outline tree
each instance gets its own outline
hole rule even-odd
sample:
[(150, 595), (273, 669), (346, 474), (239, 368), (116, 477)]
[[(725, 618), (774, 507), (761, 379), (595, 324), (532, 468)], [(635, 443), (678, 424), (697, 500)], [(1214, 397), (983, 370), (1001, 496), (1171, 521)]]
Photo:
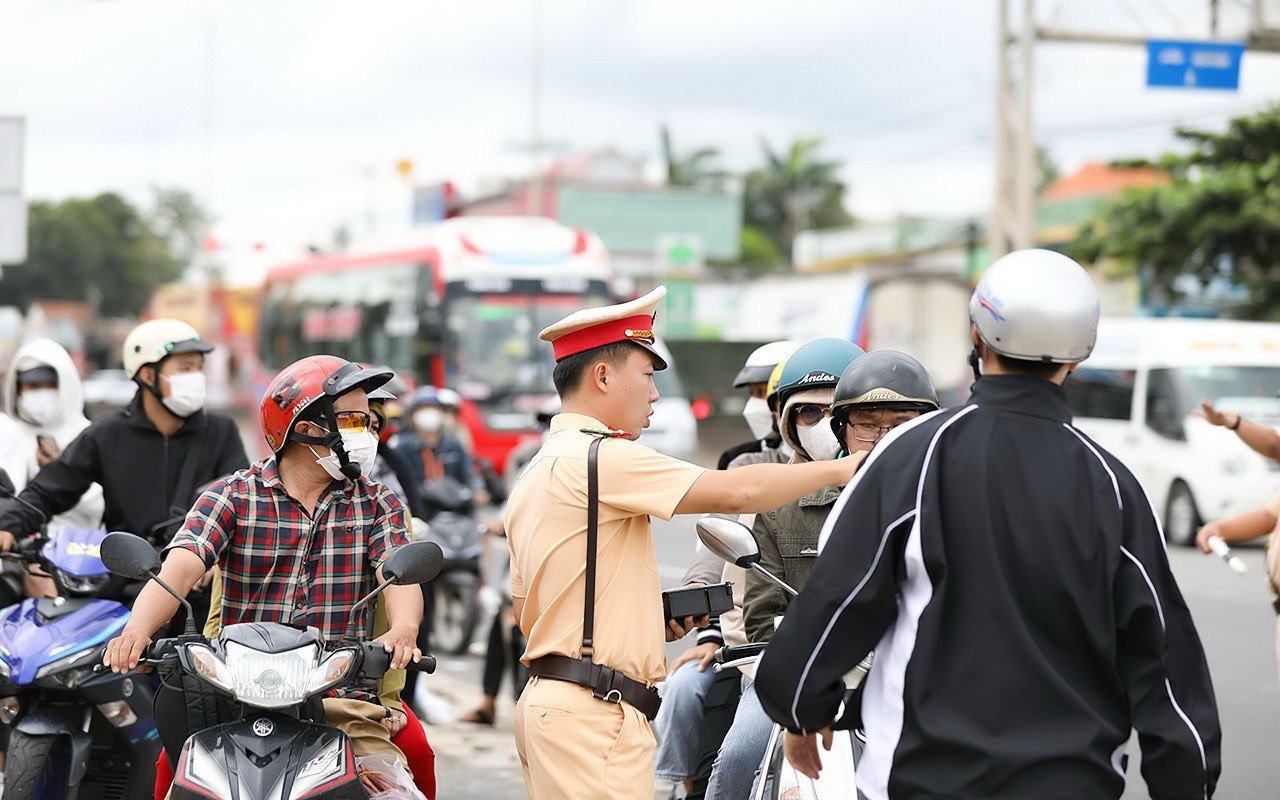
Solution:
[(846, 188), (838, 176), (842, 164), (837, 161), (827, 161), (817, 158), (823, 140), (803, 137), (794, 141), (784, 153), (775, 152), (766, 140), (761, 142), (765, 163), (745, 176), (744, 201), (745, 224), (766, 234), (780, 253), (789, 254), (796, 234), (802, 230), (849, 225), (854, 221), (843, 205)]
[(1170, 173), (1169, 185), (1130, 189), (1105, 206), (1069, 247), (1069, 252), (1083, 261), (1111, 258), (1125, 271), (1144, 267), (1153, 287), (1171, 298), (1179, 296), (1174, 283), (1181, 276), (1195, 276), (1202, 286), (1220, 275), (1245, 288), (1249, 300), (1240, 313), (1250, 318), (1280, 319), (1280, 105), (1258, 113), (1233, 119), (1222, 134), (1178, 127), (1174, 135), (1191, 146), (1188, 152), (1165, 154), (1153, 164)]
[(723, 190), (730, 173), (716, 165), (720, 156), (719, 148), (710, 146), (702, 147), (687, 153), (675, 154), (668, 126), (663, 125), (660, 132), (668, 185)]
[(94, 302), (104, 316), (135, 316), (141, 312), (154, 286), (180, 277), (184, 264), (170, 248), (169, 240), (153, 231), (152, 222), (125, 199), (115, 193), (103, 193), (91, 198), (74, 198), (59, 202), (35, 201), (29, 205), (29, 251), (26, 263), (5, 269), (0, 279), (0, 295), (9, 303), (25, 308), (35, 299), (58, 299)]
[(1037, 145), (1034, 150), (1034, 155), (1038, 178), (1036, 190), (1037, 194), (1041, 193), (1061, 176), (1061, 168), (1047, 147), (1042, 145)]

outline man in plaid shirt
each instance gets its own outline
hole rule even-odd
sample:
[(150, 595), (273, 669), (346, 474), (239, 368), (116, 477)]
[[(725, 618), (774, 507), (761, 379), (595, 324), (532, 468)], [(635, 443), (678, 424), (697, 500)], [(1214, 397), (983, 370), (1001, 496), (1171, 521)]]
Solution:
[[(369, 429), (368, 393), (391, 378), (390, 371), (366, 369), (332, 356), (312, 356), (285, 369), (273, 382), (262, 402), (262, 430), (276, 454), (215, 484), (198, 499), (177, 536), (167, 548), (160, 577), (183, 594), (217, 563), (223, 580), (222, 625), (257, 621), (316, 627), (327, 640), (342, 638), (352, 606), (382, 580), (381, 566), (391, 549), (408, 542), (405, 507), (389, 489), (366, 478), (377, 444)], [(323, 700), (328, 721), (349, 733), (356, 756), (382, 752), (402, 757), (381, 722), (386, 713), (373, 693), (338, 689)], [(177, 610), (177, 601), (159, 586), (150, 583), (141, 591), (125, 629), (106, 648), (103, 662), (117, 671), (135, 668), (151, 638)], [(384, 591), (390, 630), (378, 639), (392, 655), (392, 667), (398, 669), (421, 656), (414, 643), (422, 613), (422, 595), (418, 586), (390, 586)], [(167, 726), (157, 698), (157, 722), (171, 760), (175, 760), (188, 732), (178, 724), (179, 712)]]

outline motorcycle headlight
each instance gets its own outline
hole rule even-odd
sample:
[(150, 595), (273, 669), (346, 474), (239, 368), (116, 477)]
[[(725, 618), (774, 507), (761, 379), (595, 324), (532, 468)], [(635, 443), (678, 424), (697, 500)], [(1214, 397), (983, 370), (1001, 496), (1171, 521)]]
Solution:
[(92, 669), (101, 651), (100, 645), (77, 651), (47, 664), (37, 670), (35, 680), (59, 688), (74, 688), (86, 678), (92, 675)]
[(189, 666), (196, 674), (210, 684), (231, 694), (239, 701), (261, 708), (283, 708), (299, 704), (307, 698), (332, 688), (345, 681), (356, 659), (356, 651), (348, 649), (339, 650), (320, 660), (318, 646), (310, 645), (279, 653), (265, 653), (230, 641), (226, 646), (226, 659), (219, 659), (212, 649), (204, 645), (189, 645), (186, 649)]
[(77, 576), (61, 570), (56, 570), (57, 581), (71, 594), (91, 594), (99, 590), (107, 581), (111, 577), (110, 573), (87, 576)]

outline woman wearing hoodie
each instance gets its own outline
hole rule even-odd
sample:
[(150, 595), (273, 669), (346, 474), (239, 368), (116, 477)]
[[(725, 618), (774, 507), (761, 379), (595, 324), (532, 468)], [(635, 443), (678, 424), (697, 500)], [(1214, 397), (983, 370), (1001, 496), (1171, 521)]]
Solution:
[[(83, 412), (83, 390), (78, 372), (69, 354), (62, 346), (46, 337), (29, 341), (17, 351), (5, 375), (2, 394), (3, 410), (15, 423), (0, 444), (0, 465), (9, 475), (17, 491), (21, 491), (44, 465), (55, 458), (89, 423)], [(80, 528), (98, 528), (101, 524), (104, 504), (101, 486), (93, 484), (73, 507), (54, 517), (50, 522)], [(50, 595), (55, 592), (50, 579), (32, 579), (28, 575), (24, 586), (28, 595)], [(6, 573), (6, 578), (12, 582), (18, 575)]]

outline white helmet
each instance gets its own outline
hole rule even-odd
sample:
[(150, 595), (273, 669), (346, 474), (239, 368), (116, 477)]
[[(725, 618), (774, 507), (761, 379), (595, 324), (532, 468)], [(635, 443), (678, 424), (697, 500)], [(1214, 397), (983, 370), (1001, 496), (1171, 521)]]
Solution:
[(1042, 249), (1027, 249), (1009, 253), (992, 264), (983, 275), (970, 301), (970, 318), (983, 342), (998, 355), (1013, 359), (1071, 364), (1085, 360), (1094, 348), (1099, 317), (1099, 301), (1096, 289), (1088, 273), (1072, 259), (1059, 253)]
[(774, 369), (778, 364), (787, 360), (799, 347), (801, 343), (783, 340), (763, 345), (752, 352), (735, 378), (732, 386), (739, 388), (752, 383), (766, 383)]
[(190, 352), (207, 353), (213, 349), (212, 345), (202, 340), (195, 328), (184, 322), (173, 319), (156, 319), (142, 323), (132, 330), (126, 338), (123, 348), (123, 365), (130, 378), (134, 379), (142, 366), (158, 362), (171, 355)]

